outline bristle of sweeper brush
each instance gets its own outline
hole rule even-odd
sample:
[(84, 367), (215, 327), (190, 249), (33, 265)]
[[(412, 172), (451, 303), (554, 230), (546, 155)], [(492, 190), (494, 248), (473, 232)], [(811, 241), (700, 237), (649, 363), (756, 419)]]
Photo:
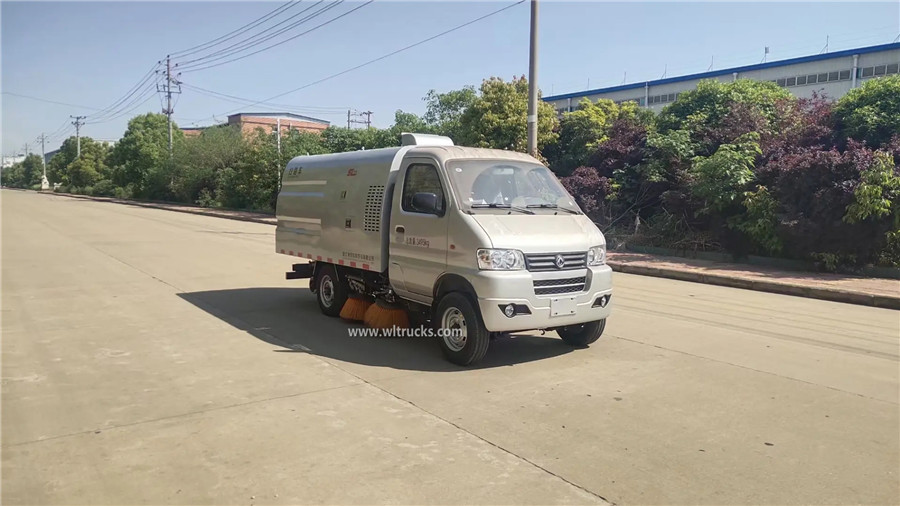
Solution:
[(409, 328), (409, 320), (407, 312), (403, 308), (380, 303), (380, 301), (376, 301), (376, 303), (371, 305), (367, 310), (363, 320), (366, 325), (374, 328), (387, 329), (396, 327), (405, 328)]
[(360, 297), (351, 296), (347, 300), (340, 313), (340, 318), (352, 321), (363, 321), (366, 311), (372, 303)]

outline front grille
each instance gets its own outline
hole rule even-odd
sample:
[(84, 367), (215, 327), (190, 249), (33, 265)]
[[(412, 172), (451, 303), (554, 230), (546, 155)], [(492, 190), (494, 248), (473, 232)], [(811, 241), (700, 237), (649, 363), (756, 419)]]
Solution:
[[(526, 266), (529, 271), (553, 271), (583, 269), (586, 265), (586, 252), (577, 252), (573, 253), (552, 253), (530, 254), (525, 255)], [(556, 259), (558, 255), (564, 260), (564, 264), (562, 268), (557, 266)]]
[(586, 276), (578, 277), (558, 279), (533, 280), (534, 291), (536, 295), (550, 295), (579, 292), (584, 291), (586, 280)]

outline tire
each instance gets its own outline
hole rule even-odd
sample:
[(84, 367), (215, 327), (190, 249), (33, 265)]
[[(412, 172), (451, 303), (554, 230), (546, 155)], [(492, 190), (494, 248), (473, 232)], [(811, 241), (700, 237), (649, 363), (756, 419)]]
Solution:
[(321, 312), (327, 316), (338, 317), (348, 297), (348, 289), (337, 275), (336, 269), (333, 265), (327, 264), (321, 267), (321, 270), (316, 277), (316, 291), (317, 299)]
[(557, 328), (557, 332), (564, 342), (572, 346), (579, 347), (586, 347), (599, 339), (605, 329), (606, 319), (580, 324)]
[(447, 360), (458, 365), (467, 366), (482, 359), (486, 353), (490, 342), (490, 333), (486, 330), (478, 311), (469, 298), (459, 292), (451, 292), (440, 299), (433, 321), (434, 328), (438, 332), (442, 329), (463, 329), (464, 334), (461, 338), (457, 336), (443, 335), (438, 336), (442, 352)]

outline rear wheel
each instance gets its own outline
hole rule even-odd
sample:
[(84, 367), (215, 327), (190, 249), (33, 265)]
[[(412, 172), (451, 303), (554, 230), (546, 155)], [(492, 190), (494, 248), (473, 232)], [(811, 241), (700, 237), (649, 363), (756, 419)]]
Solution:
[(451, 362), (464, 366), (469, 365), (482, 359), (486, 353), (490, 342), (490, 333), (485, 329), (477, 310), (471, 301), (463, 294), (453, 292), (444, 296), (438, 304), (433, 324), (439, 335), (440, 344), (445, 357)]
[(333, 265), (327, 264), (322, 267), (318, 275), (316, 276), (317, 298), (320, 309), (323, 314), (334, 317), (338, 316), (346, 301), (348, 296), (348, 290), (337, 274), (336, 268)]
[(557, 328), (557, 332), (564, 342), (570, 345), (578, 347), (585, 347), (597, 341), (605, 329), (606, 319), (596, 321)]

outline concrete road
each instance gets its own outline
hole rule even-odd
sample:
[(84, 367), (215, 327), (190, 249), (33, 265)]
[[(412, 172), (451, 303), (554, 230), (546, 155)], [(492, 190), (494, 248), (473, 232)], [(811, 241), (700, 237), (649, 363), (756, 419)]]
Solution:
[(553, 335), (522, 335), (494, 342), (481, 367), (465, 370), (444, 362), (434, 339), (351, 339), (343, 322), (321, 316), (304, 282), (282, 279), (293, 259), (274, 253), (272, 226), (127, 206), (3, 190), (2, 195), (2, 503), (7, 504), (89, 504), (510, 503), (897, 504), (900, 457), (899, 312), (675, 281), (616, 274), (613, 314), (603, 339), (587, 350), (571, 350)]

